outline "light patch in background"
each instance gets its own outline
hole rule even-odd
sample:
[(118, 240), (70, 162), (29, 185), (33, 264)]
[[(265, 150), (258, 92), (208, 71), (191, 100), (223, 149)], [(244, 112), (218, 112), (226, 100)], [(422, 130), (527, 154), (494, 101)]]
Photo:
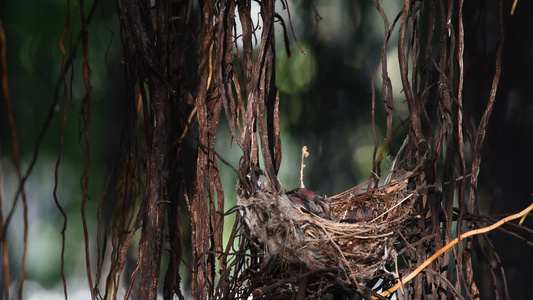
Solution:
[[(371, 31), (371, 35), (379, 37), (383, 37), (384, 35), (385, 25), (382, 17), (379, 13), (377, 9), (372, 9), (372, 10), (365, 12), (372, 16), (369, 20), (371, 21), (371, 26), (365, 26)], [(392, 26), (394, 19), (403, 9), (404, 2), (398, 1), (381, 1), (380, 4), (386, 15), (388, 19), (389, 25)], [(397, 44), (398, 40), (398, 36), (399, 22), (397, 22), (394, 28), (394, 30), (389, 40), (389, 45)]]
[[(47, 289), (42, 286), (38, 283), (30, 280), (25, 282), (24, 290), (25, 299), (32, 300), (61, 300), (65, 299), (62, 284), (57, 286), (52, 289)], [(67, 286), (67, 290), (69, 299), (90, 299), (91, 296), (88, 285), (84, 282), (82, 282), (78, 278), (74, 283), (69, 280), (70, 284)]]
[[(276, 21), (274, 27), (276, 39), (276, 46), (285, 48), (285, 42), (292, 46), (296, 44), (294, 38), (295, 35), (298, 40), (301, 40), (300, 35), (301, 37), (304, 27), (304, 23), (298, 14), (297, 7), (301, 7), (300, 3), (294, 6), (293, 1), (286, 1), (287, 6), (284, 7), (282, 1), (276, 1), (275, 7), (276, 11), (283, 20), (285, 24), (286, 34), (287, 32), (288, 41), (285, 41), (284, 36), (283, 27), (276, 17)], [(285, 50), (282, 51), (283, 53), (277, 50), (279, 54), (284, 55)], [(288, 17), (290, 12), (290, 18)]]
[[(387, 60), (387, 67), (388, 75), (391, 81), (393, 92), (393, 97), (395, 113), (395, 118), (398, 117), (405, 118), (409, 115), (402, 84), (401, 79), (398, 54), (398, 37), (399, 23), (397, 22), (392, 32), (388, 42), (386, 54)], [(373, 16), (369, 28), (372, 32), (372, 35), (383, 38), (385, 28), (383, 20), (377, 9), (370, 12)], [(388, 17), (388, 20), (391, 27), (394, 20), (389, 16), (396, 16), (402, 9), (403, 3), (392, 1), (387, 1), (380, 4)], [(382, 65), (379, 65), (375, 77), (375, 88), (380, 92), (378, 98), (383, 99), (381, 93), (381, 88), (383, 83), (382, 74)], [(409, 77), (412, 73), (412, 70), (409, 70)], [(377, 105), (381, 105), (382, 102), (377, 102)]]
[[(24, 286), (24, 299), (31, 300), (64, 300), (65, 298), (63, 290), (63, 285), (61, 284), (56, 285), (53, 289), (47, 289), (45, 288), (35, 281), (27, 280)], [(88, 284), (85, 278), (67, 278), (67, 287), (68, 299), (82, 300), (83, 299), (91, 299), (91, 296)], [(116, 299), (124, 299), (126, 290), (123, 288), (118, 291)], [(11, 295), (17, 295), (18, 286), (12, 286), (11, 290)], [(162, 295), (158, 293), (156, 300), (161, 300), (163, 299)], [(190, 297), (185, 296), (185, 299), (190, 299)]]
[(348, 11), (341, 1), (338, 5), (334, 5), (327, 1), (316, 3), (318, 12), (323, 19), (318, 26), (318, 38), (328, 44), (334, 43), (339, 45), (339, 47), (344, 47), (348, 41), (350, 41), (355, 35), (354, 30), (358, 28), (361, 21), (361, 9), (359, 4), (354, 4), (356, 8)]
[[(395, 48), (388, 52), (387, 51), (388, 68), (389, 72), (389, 76), (392, 84), (393, 90), (393, 98), (395, 109), (395, 113), (402, 118), (408, 118), (409, 114), (407, 103), (405, 101), (405, 95), (403, 89), (399, 64), (398, 52), (397, 48)], [(409, 68), (409, 77), (412, 73), (412, 70)]]
[[(301, 30), (303, 23), (302, 19), (296, 14), (296, 10), (292, 1), (287, 1), (288, 7), (284, 7), (280, 1), (276, 1), (275, 6), (275, 10), (284, 21), (285, 23), (285, 27), (289, 40), (284, 42), (283, 28), (276, 18), (274, 24), (274, 30), (276, 38), (276, 47), (279, 54), (285, 43), (286, 42), (290, 45), (295, 45), (294, 36), (295, 35), (297, 39), (301, 33)], [(255, 31), (252, 36), (252, 44), (255, 49), (260, 45), (263, 28), (263, 22), (260, 15), (260, 6), (256, 1), (251, 1), (250, 6), (250, 16), (253, 24), (252, 25)], [(237, 8), (235, 10), (235, 24), (236, 30), (235, 35), (237, 37), (237, 45), (240, 51), (242, 51), (242, 25)], [(289, 11), (290, 13), (290, 19), (289, 16)]]
[[(254, 48), (258, 46), (261, 40), (262, 30), (263, 23), (260, 17), (260, 7), (258, 3), (254, 1), (251, 1), (250, 6), (250, 12), (251, 10), (250, 16), (252, 23), (253, 28), (256, 28), (255, 33), (256, 34), (252, 33), (252, 45)], [(243, 46), (242, 39), (242, 25), (237, 7), (235, 9), (235, 24), (236, 30), (235, 35), (237, 38), (237, 44), (240, 52)]]
[[(40, 157), (25, 185), (28, 208), (28, 215), (27, 274), (27, 282), (32, 282), (41, 289), (45, 289), (55, 285), (60, 277), (61, 229), (63, 220), (54, 202), (53, 195), (55, 162), (56, 158), (45, 153), (41, 153)], [(10, 247), (11, 288), (18, 292), (24, 242), (23, 239), (24, 231), (22, 199), (20, 195), (9, 226), (7, 235)], [(63, 158), (59, 171), (57, 196), (64, 209), (68, 212), (67, 206), (71, 205), (76, 195), (75, 189), (79, 186), (79, 178), (77, 169), (67, 158)], [(3, 202), (2, 211), (9, 212), (12, 208), (16, 189), (18, 185), (17, 174), (11, 160), (2, 156), (2, 183), (4, 200)], [(79, 229), (80, 215), (75, 215), (69, 215), (66, 234), (67, 238), (65, 262), (65, 271), (71, 270), (78, 265), (84, 265), (84, 260), (74, 262), (67, 257), (76, 254), (80, 248), (78, 237), (80, 233)], [(48, 299), (41, 297), (41, 291), (37, 294), (25, 284), (24, 291), (24, 299)], [(27, 168), (29, 158), (23, 158), (22, 163), (23, 171)], [(67, 272), (67, 277), (71, 280), (77, 277)], [(44, 287), (34, 282), (39, 281)], [(86, 299), (73, 297), (73, 299)], [(40, 298), (31, 298), (36, 296)]]
[[(51, 284), (50, 280), (56, 280), (59, 273), (61, 246), (61, 235), (58, 224), (59, 223), (51, 220), (39, 220), (33, 219), (29, 225), (27, 268), (27, 272), (30, 277), (38, 280), (46, 284)], [(78, 245), (65, 245), (65, 247), (71, 246), (77, 249)]]
[[(399, 59), (397, 53), (397, 47), (395, 47), (386, 53), (387, 58), (387, 67), (388, 75), (390, 79), (392, 87), (393, 95), (393, 100), (395, 113), (393, 114), (396, 120), (398, 116), (403, 119), (407, 118), (409, 115), (408, 107), (406, 101), (405, 95), (403, 91), (403, 87), (401, 79), (401, 75), (399, 65)], [(382, 65), (379, 65), (376, 73), (375, 80), (375, 87), (378, 93), (376, 96), (376, 105), (384, 105), (384, 101), (383, 96), (381, 92), (383, 83), (382, 72)], [(409, 71), (409, 77), (412, 72), (411, 68)]]

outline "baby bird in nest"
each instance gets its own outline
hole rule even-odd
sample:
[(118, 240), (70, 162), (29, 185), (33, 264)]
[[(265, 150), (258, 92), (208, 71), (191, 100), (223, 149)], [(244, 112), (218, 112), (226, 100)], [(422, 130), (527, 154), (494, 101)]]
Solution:
[(296, 204), (300, 206), (305, 212), (312, 213), (322, 218), (330, 220), (336, 221), (335, 217), (331, 216), (330, 211), (330, 203), (326, 196), (321, 196), (314, 192), (304, 188), (297, 188), (290, 191), (286, 192), (286, 194), (291, 201)]

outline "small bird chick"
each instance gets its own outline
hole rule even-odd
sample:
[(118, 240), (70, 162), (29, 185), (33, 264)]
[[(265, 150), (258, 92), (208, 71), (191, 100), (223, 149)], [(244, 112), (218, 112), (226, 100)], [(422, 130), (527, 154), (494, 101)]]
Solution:
[(301, 207), (306, 211), (314, 214), (325, 219), (332, 220), (337, 220), (332, 216), (330, 214), (330, 203), (325, 196), (321, 196), (314, 192), (310, 190), (303, 188), (297, 188), (290, 191), (286, 192), (286, 194), (293, 203), (297, 204)]
[(368, 222), (372, 220), (377, 216), (377, 212), (373, 209), (369, 207), (363, 206), (359, 207), (355, 207), (350, 210), (349, 218), (340, 220), (340, 222), (347, 223)]

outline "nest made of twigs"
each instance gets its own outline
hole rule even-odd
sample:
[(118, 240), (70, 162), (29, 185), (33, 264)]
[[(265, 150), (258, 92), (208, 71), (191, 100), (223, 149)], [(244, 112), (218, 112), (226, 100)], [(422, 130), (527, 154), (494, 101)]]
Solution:
[(266, 183), (249, 198), (238, 197), (238, 202), (244, 220), (251, 236), (260, 246), (260, 251), (267, 261), (273, 257), (289, 264), (304, 264), (309, 270), (330, 269), (339, 270), (343, 277), (357, 285), (376, 277), (377, 272), (383, 273), (385, 264), (390, 261), (398, 233), (403, 223), (412, 216), (412, 195), (407, 190), (407, 177), (393, 180), (377, 188), (369, 189), (366, 183), (341, 194), (331, 197), (331, 213), (338, 221), (329, 220), (304, 211), (284, 194), (277, 193)]

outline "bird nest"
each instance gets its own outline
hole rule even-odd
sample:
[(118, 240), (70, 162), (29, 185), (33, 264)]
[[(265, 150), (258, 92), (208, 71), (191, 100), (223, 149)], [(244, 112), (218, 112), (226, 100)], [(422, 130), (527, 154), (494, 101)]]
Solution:
[[(290, 266), (300, 266), (297, 268), (285, 267), (285, 272), (306, 272), (322, 270), (335, 270), (343, 281), (358, 286), (387, 273), (385, 265), (391, 261), (398, 235), (408, 220), (412, 219), (412, 195), (407, 188), (407, 176), (394, 180), (376, 188), (368, 188), (369, 182), (338, 195), (328, 198), (331, 207), (329, 219), (308, 211), (293, 201), (284, 193), (278, 193), (266, 183), (249, 198), (238, 197), (238, 203), (250, 237), (254, 240), (260, 256), (264, 257), (263, 264), (265, 265), (273, 261)], [(279, 275), (286, 278), (292, 274)]]

